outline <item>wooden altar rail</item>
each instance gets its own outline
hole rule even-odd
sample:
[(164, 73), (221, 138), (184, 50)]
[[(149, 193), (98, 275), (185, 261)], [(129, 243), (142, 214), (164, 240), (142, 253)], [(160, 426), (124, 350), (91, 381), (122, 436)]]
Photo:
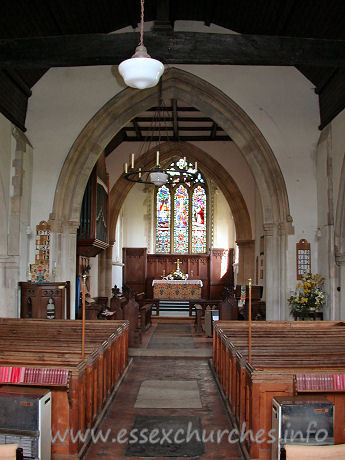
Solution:
[[(53, 436), (59, 429), (62, 437), (66, 431), (73, 429), (74, 436), (79, 431), (84, 432), (98, 424), (111, 395), (127, 365), (128, 359), (128, 321), (86, 321), (85, 344), (85, 360), (81, 361), (81, 323), (77, 321), (67, 320), (0, 319), (0, 366), (7, 366), (62, 369), (70, 371), (71, 377), (69, 388), (61, 389), (57, 388), (53, 385), (39, 385), (50, 388), (52, 395), (52, 430)], [(58, 440), (52, 444), (52, 460), (79, 458), (86, 447), (80, 440), (74, 443), (68, 434), (65, 441)]]
[[(265, 429), (266, 437), (271, 427), (272, 397), (293, 395), (294, 388), (293, 383), (295, 375), (303, 373), (336, 374), (345, 373), (345, 332), (344, 323), (334, 322), (308, 322), (258, 322), (252, 324), (252, 364), (248, 364), (248, 322), (226, 322), (218, 321), (215, 326), (213, 357), (214, 366), (234, 416), (235, 421), (239, 429), (246, 423), (246, 430), (251, 429), (254, 435), (261, 429)], [(322, 391), (323, 395), (335, 403), (335, 440), (336, 444), (345, 442), (345, 423), (344, 418), (345, 394), (338, 391)], [(265, 442), (261, 444), (248, 440), (245, 444), (251, 458), (270, 459), (270, 445)]]

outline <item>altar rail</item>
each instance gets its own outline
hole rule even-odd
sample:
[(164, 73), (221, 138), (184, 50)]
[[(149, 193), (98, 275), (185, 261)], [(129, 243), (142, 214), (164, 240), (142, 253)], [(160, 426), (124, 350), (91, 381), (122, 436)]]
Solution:
[(4, 379), (4, 372), (2, 372), (3, 384), (22, 384), (28, 386), (35, 385), (50, 388), (52, 395), (52, 431), (53, 437), (59, 430), (62, 437), (67, 432), (67, 438), (63, 441), (58, 439), (52, 445), (52, 460), (79, 458), (85, 450), (88, 440), (84, 442), (80, 440), (73, 442), (69, 435), (71, 428), (75, 436), (79, 429), (82, 433), (98, 425), (117, 385), (128, 363), (128, 321), (85, 321), (85, 359), (81, 360), (81, 343), (82, 325), (80, 321), (66, 320), (0, 319), (0, 367), (5, 368), (10, 367), (32, 369), (49, 369), (53, 376), (53, 370), (62, 370), (70, 376), (70, 380), (63, 385), (56, 385), (54, 381), (43, 383), (36, 378), (31, 383), (14, 381), (8, 382), (9, 378)]
[[(294, 376), (301, 374), (336, 375), (345, 373), (345, 324), (331, 321), (317, 322), (252, 322), (252, 363), (248, 363), (248, 322), (240, 321), (219, 321), (215, 325), (213, 352), (213, 364), (239, 430), (246, 423), (246, 430), (250, 429), (255, 435), (262, 428), (267, 435), (271, 427), (272, 397), (294, 395)], [(345, 401), (345, 393), (338, 390), (320, 390), (320, 393), (335, 404), (335, 422), (334, 431), (336, 444), (345, 443), (345, 424), (343, 412)], [(269, 459), (271, 454), (270, 445), (265, 442), (259, 444), (248, 439), (244, 445), (251, 458)]]

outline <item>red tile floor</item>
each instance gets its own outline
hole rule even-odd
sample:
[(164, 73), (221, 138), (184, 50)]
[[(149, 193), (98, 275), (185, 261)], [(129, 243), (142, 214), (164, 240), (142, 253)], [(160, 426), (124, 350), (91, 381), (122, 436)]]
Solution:
[[(131, 457), (125, 456), (128, 443), (112, 442), (119, 434), (120, 430), (124, 429), (128, 432), (132, 429), (136, 415), (175, 416), (200, 416), (202, 429), (206, 431), (207, 436), (214, 432), (214, 442), (204, 442), (205, 453), (200, 456), (188, 457), (195, 459), (238, 459), (242, 458), (238, 445), (229, 443), (226, 434), (220, 443), (217, 442), (217, 430), (232, 430), (215, 382), (211, 373), (207, 359), (194, 358), (186, 356), (185, 358), (145, 357), (135, 357), (132, 365), (115, 398), (101, 427), (104, 436), (110, 428), (109, 436), (106, 442), (99, 441), (91, 444), (87, 453), (86, 460), (92, 460), (101, 459), (105, 460), (151, 458), (158, 460), (187, 457)], [(202, 404), (202, 409), (142, 409), (134, 407), (140, 386), (143, 381), (150, 380), (197, 380)], [(193, 337), (192, 325), (182, 328), (177, 325), (159, 327), (153, 337), (164, 337), (164, 343), (170, 338), (172, 344), (179, 341), (179, 337)], [(200, 337), (194, 337), (196, 347), (212, 347), (212, 339), (207, 339)], [(145, 348), (156, 329), (155, 325), (141, 345)]]

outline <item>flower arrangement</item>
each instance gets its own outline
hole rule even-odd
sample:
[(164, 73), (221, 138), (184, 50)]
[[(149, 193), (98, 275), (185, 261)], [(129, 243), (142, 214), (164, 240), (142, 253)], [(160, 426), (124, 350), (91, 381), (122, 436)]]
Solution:
[(297, 283), (295, 293), (289, 297), (288, 302), (290, 306), (290, 311), (293, 316), (298, 316), (306, 319), (311, 311), (320, 311), (324, 305), (325, 299), (325, 293), (323, 289), (324, 279), (321, 275), (317, 274), (313, 275), (309, 270), (303, 275), (302, 280)]
[(178, 268), (176, 271), (171, 273), (164, 277), (163, 278), (163, 279), (170, 280), (184, 280), (188, 279), (188, 274), (185, 274)]

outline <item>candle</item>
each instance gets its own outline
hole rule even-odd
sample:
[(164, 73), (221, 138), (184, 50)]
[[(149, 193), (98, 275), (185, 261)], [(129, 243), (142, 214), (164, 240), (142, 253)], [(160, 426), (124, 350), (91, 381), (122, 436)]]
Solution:
[(186, 157), (183, 158), (184, 166), (186, 165)]
[(159, 151), (157, 151), (156, 156), (156, 165), (159, 166)]
[(134, 154), (131, 154), (131, 168), (134, 169)]
[(195, 170), (197, 170), (197, 162), (195, 162)]
[(124, 165), (124, 171), (126, 175), (128, 172), (128, 165), (126, 162)]

